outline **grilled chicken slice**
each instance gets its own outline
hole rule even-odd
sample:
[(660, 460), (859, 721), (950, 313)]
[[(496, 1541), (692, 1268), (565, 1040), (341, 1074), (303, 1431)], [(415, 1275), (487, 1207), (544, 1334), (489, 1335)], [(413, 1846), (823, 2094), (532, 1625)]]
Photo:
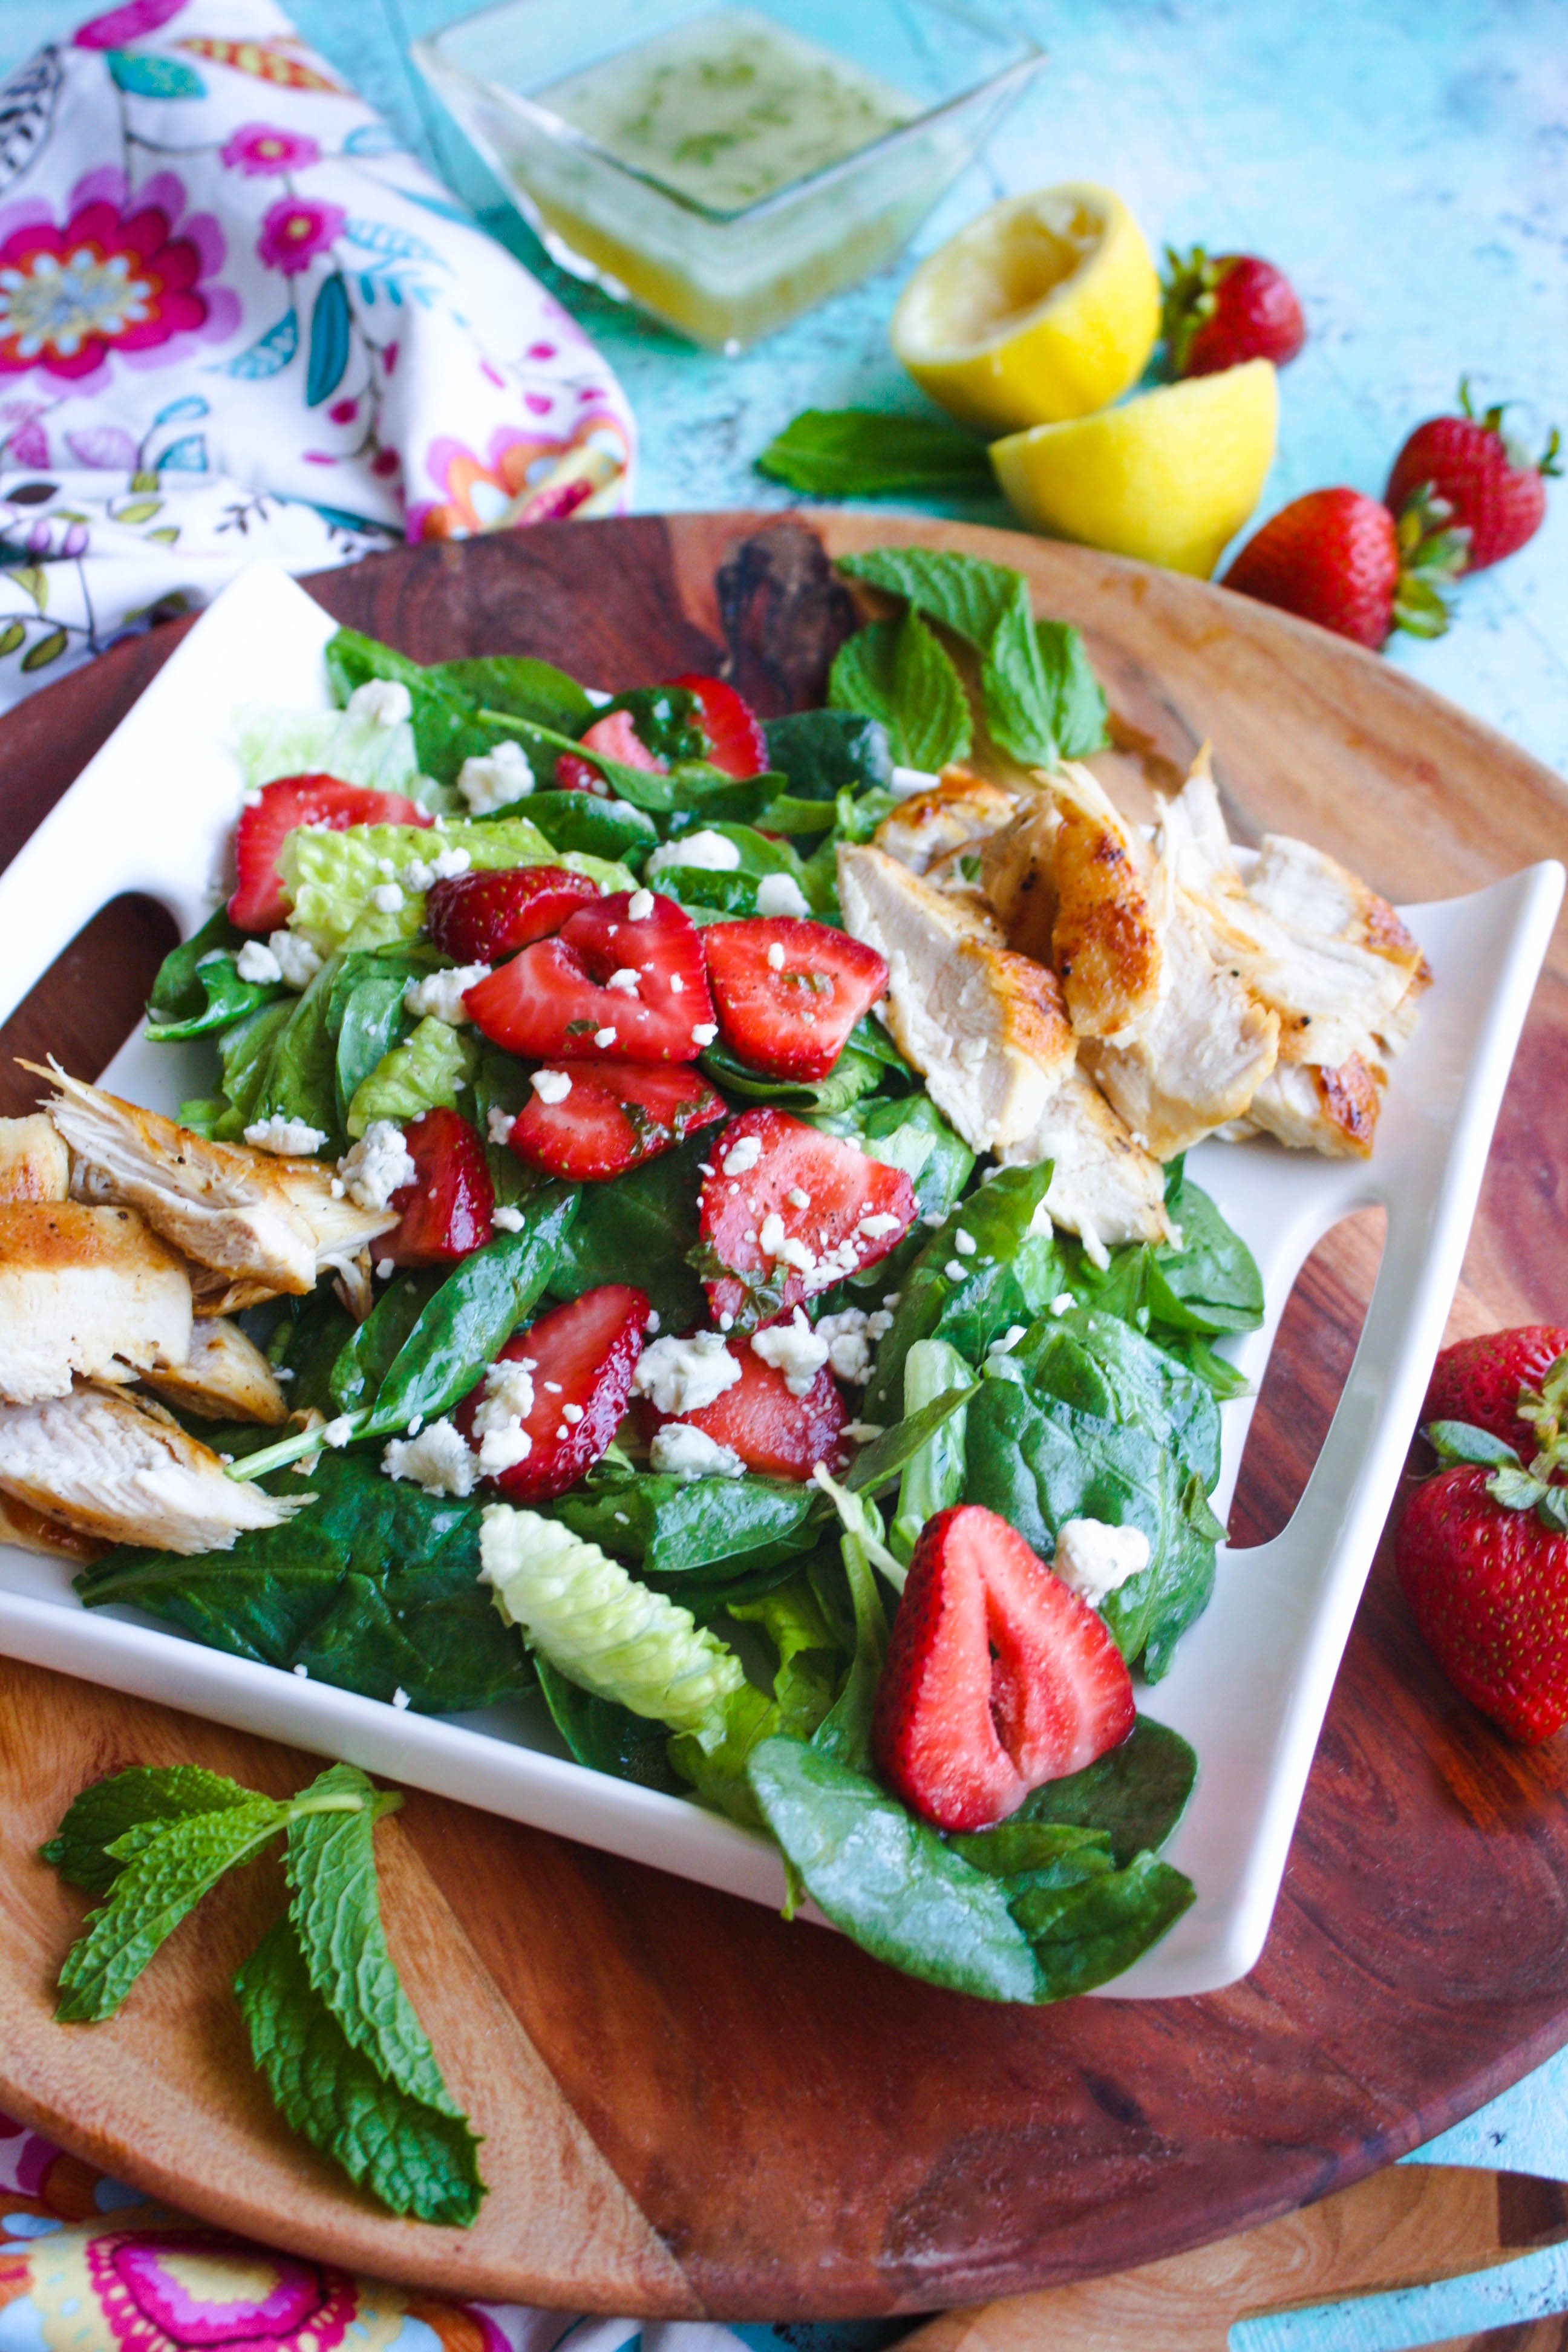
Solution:
[(1240, 1132), (1267, 1133), (1289, 1148), (1313, 1150), (1327, 1156), (1369, 1158), (1373, 1150), (1384, 1083), (1381, 1066), (1355, 1055), (1335, 1069), (1306, 1063), (1280, 1064), (1254, 1096)]
[(1012, 823), (983, 842), (979, 854), (981, 887), (1013, 950), (1049, 965), (1058, 903), (1055, 872), (1057, 838), (1061, 820), (1055, 803), (1045, 792), (1036, 792), (1024, 801)]
[(159, 1360), (177, 1365), (189, 1354), (193, 1306), (188, 1275), (181, 1259), (129, 1208), (94, 1208), (68, 1202), (0, 1203), (0, 1399), (19, 1404), (68, 1394), (75, 1375), (127, 1381)]
[(47, 1110), (73, 1154), (73, 1192), (92, 1201), (123, 1202), (138, 1208), (152, 1226), (207, 1274), (192, 1277), (198, 1310), (216, 1315), (283, 1293), (300, 1295), (312, 1290), (321, 1271), (351, 1264), (365, 1244), (397, 1223), (395, 1212), (365, 1211), (346, 1196), (333, 1197), (331, 1171), (309, 1160), (289, 1160), (241, 1146), (216, 1142), (65, 1075), (24, 1065), (59, 1087)]
[(0, 1542), (50, 1559), (72, 1568), (91, 1563), (103, 1557), (108, 1546), (13, 1498), (0, 1496)]
[(1085, 1066), (1138, 1142), (1161, 1160), (1173, 1157), (1243, 1113), (1276, 1063), (1279, 1019), (1258, 1002), (1232, 966), (1215, 961), (1201, 919), (1186, 900), (1169, 859), (1152, 856), (1141, 836), (1124, 822), (1088, 770), (1069, 766), (1054, 786), (1063, 811), (1054, 865), (1058, 906), (1053, 931), (1054, 957)]
[(1098, 1243), (1164, 1237), (1163, 1171), (1134, 1145), (1120, 1120), (1076, 1067), (1078, 1050), (1055, 976), (1046, 968), (1003, 947), (998, 925), (934, 888), (876, 847), (843, 847), (838, 852), (838, 888), (847, 929), (887, 958), (890, 980), (882, 1015), (900, 1049), (921, 1072), (932, 1098), (972, 1148), (1019, 1166), (1054, 1158), (1058, 1165), (1046, 1203), (1054, 1219)]
[(905, 801), (876, 831), (874, 845), (916, 875), (924, 875), (937, 860), (987, 837), (1010, 823), (1020, 805), (1016, 793), (956, 765), (944, 772), (939, 784)]
[(69, 1196), (69, 1158), (68, 1149), (47, 1114), (37, 1113), (25, 1118), (0, 1119), (0, 1202), (63, 1202)]
[(241, 1532), (278, 1525), (314, 1498), (307, 1495), (280, 1498), (226, 1476), (217, 1454), (185, 1433), (162, 1407), (118, 1389), (85, 1384), (58, 1399), (0, 1408), (0, 1495), (95, 1539), (137, 1544), (186, 1555), (228, 1549)]
[(221, 1317), (203, 1317), (194, 1323), (188, 1357), (182, 1364), (155, 1364), (142, 1375), (145, 1385), (199, 1417), (216, 1421), (247, 1420), (276, 1427), (289, 1418), (288, 1402), (268, 1360), (238, 1327)]

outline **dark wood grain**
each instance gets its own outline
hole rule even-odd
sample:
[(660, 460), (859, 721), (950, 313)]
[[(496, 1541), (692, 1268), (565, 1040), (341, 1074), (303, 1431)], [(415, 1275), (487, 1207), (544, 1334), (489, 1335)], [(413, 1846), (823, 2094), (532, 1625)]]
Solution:
[[(538, 2106), (539, 2063), (560, 2095), (544, 2142), (574, 2118), (605, 2164), (575, 2242), (563, 2234), (559, 2200), (535, 2228), (511, 2196), (463, 2242), (384, 2221), (275, 2145), (215, 2176), (207, 2145), (237, 2146), (215, 2073), (180, 2070), (173, 2037), (125, 2089), (138, 2013), (93, 2038), (47, 2025), (39, 1968), (68, 1931), (47, 1906), (23, 1963), (0, 1944), (0, 2097), (115, 2168), (259, 2235), (431, 2284), (523, 2297), (769, 2316), (918, 2310), (1158, 2261), (1342, 2189), (1478, 2105), (1568, 2039), (1568, 1774), (1562, 1745), (1515, 1749), (1455, 1696), (1420, 1650), (1382, 1556), (1345, 1654), (1265, 1958), (1246, 1984), (1199, 2000), (1001, 2011), (908, 1983), (838, 1939), (654, 1872), (415, 1793), (399, 1835), (517, 2032), (496, 2053), (493, 2094)], [(1400, 898), (1440, 897), (1568, 846), (1568, 792), (1513, 748), (1354, 649), (1205, 586), (1053, 544), (878, 516), (825, 520), (833, 549), (901, 536), (969, 546), (1029, 570), (1040, 609), (1081, 621), (1114, 699), (1122, 768), (1166, 780), (1206, 735), (1238, 830), (1302, 830)], [(563, 527), (388, 554), (312, 584), (334, 614), (426, 659), (500, 647), (555, 658), (605, 688), (722, 663), (775, 703), (812, 689), (848, 615), (802, 521), (712, 516)], [(1568, 1316), (1568, 933), (1559, 932), (1505, 1109), (1468, 1264), (1471, 1321)], [(1256, 1418), (1232, 1523), (1238, 1542), (1261, 1540), (1289, 1515), (1354, 1349), (1376, 1246), (1363, 1226), (1330, 1238), (1299, 1284)], [(16, 1667), (1, 1671), (0, 1818), (29, 1800), (37, 1750), (62, 1756), (59, 1782), (100, 1768), (110, 1705), (118, 1752), (252, 1759), (258, 1744)], [(47, 691), (0, 728), (5, 807), (35, 822), (174, 641), (170, 629)], [(124, 1028), (125, 983), (97, 1025), (79, 961), (57, 1006), (105, 1056)], [(0, 1880), (14, 1895), (35, 1867), (5, 1832)], [(68, 2042), (72, 2096), (58, 2095)]]

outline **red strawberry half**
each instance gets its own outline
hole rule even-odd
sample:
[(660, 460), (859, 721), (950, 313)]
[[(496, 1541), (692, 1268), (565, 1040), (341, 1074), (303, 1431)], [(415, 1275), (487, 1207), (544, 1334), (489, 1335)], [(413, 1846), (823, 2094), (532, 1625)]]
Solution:
[(878, 950), (826, 924), (791, 918), (761, 918), (710, 924), (701, 938), (720, 1031), (725, 1045), (754, 1068), (779, 1077), (815, 1080), (832, 1069), (854, 1024), (887, 991), (889, 967)]
[(605, 1180), (672, 1148), (696, 1130), (725, 1118), (729, 1109), (722, 1098), (690, 1066), (643, 1064), (624, 1060), (608, 1061), (536, 1075), (546, 1082), (543, 1093), (536, 1087), (510, 1129), (510, 1147), (525, 1163), (569, 1181)]
[(791, 1394), (784, 1372), (755, 1356), (748, 1341), (731, 1341), (728, 1351), (740, 1366), (740, 1378), (712, 1403), (668, 1422), (655, 1416), (662, 1427), (689, 1425), (734, 1453), (751, 1471), (783, 1479), (807, 1481), (819, 1462), (835, 1470), (841, 1465), (842, 1433), (850, 1415), (832, 1373), (824, 1367), (804, 1397)]
[(698, 703), (700, 721), (709, 741), (708, 762), (731, 776), (743, 778), (763, 772), (769, 764), (765, 735), (754, 713), (734, 688), (718, 678), (695, 675), (683, 675), (667, 683), (693, 694)]
[(1552, 1363), (1568, 1350), (1568, 1327), (1528, 1326), (1489, 1333), (1455, 1343), (1438, 1354), (1422, 1412), (1422, 1423), (1452, 1420), (1487, 1430), (1514, 1447), (1527, 1465), (1539, 1446), (1536, 1427), (1521, 1417), (1519, 1408), (1521, 1390), (1538, 1391)]
[(1397, 523), (1382, 503), (1346, 487), (1316, 491), (1292, 502), (1264, 525), (1238, 553), (1223, 581), (1226, 587), (1316, 623), (1373, 650), (1380, 649), (1396, 625), (1418, 635), (1439, 635), (1447, 626), (1447, 614), (1435, 583), (1452, 577), (1462, 557), (1462, 541), (1435, 526), (1433, 513), (1409, 513)]
[(414, 1181), (392, 1193), (388, 1206), (400, 1212), (400, 1224), (374, 1244), (374, 1255), (400, 1266), (429, 1265), (459, 1259), (488, 1244), (492, 1237), (493, 1186), (481, 1141), (474, 1128), (453, 1108), (437, 1107), (419, 1115), (404, 1126), (404, 1140), (418, 1171)]
[(1394, 461), (1384, 495), (1386, 504), (1398, 516), (1424, 496), (1442, 501), (1450, 525), (1469, 534), (1463, 569), (1472, 571), (1486, 567), (1516, 551), (1534, 535), (1545, 516), (1545, 478), (1558, 474), (1559, 435), (1553, 431), (1539, 461), (1510, 441), (1501, 428), (1506, 404), (1489, 407), (1480, 418), (1473, 413), (1467, 381), (1458, 389), (1462, 414), (1426, 420), (1409, 436)]
[(915, 1198), (910, 1176), (777, 1109), (763, 1108), (742, 1114), (716, 1138), (700, 1196), (700, 1236), (721, 1270), (704, 1280), (714, 1318), (730, 1315), (744, 1329), (768, 1321), (882, 1257), (900, 1241), (915, 1219)]
[(287, 833), (308, 824), (342, 832), (356, 825), (382, 824), (429, 827), (434, 819), (405, 796), (363, 788), (321, 772), (279, 779), (261, 788), (259, 797), (243, 810), (234, 840), (237, 886), (228, 903), (229, 919), (241, 929), (264, 932), (285, 924), (289, 911), (276, 862)]
[(532, 944), (465, 993), (464, 1006), (483, 1034), (512, 1054), (542, 1060), (627, 1059), (646, 1063), (692, 1061), (716, 1033), (699, 931), (675, 900), (647, 891), (607, 895), (574, 911), (556, 937)]
[(1201, 246), (1185, 256), (1167, 247), (1162, 327), (1173, 376), (1180, 378), (1216, 373), (1260, 357), (1282, 366), (1297, 356), (1306, 339), (1306, 325), (1298, 299), (1288, 278), (1274, 264), (1252, 255), (1208, 256)]
[(559, 866), (544, 866), (461, 874), (433, 884), (426, 898), (425, 928), (433, 943), (459, 964), (489, 963), (558, 931), (577, 908), (599, 897), (598, 886), (588, 877)]
[[(513, 1504), (525, 1505), (552, 1499), (568, 1490), (605, 1452), (624, 1415), (650, 1307), (647, 1295), (630, 1286), (607, 1284), (545, 1314), (504, 1346), (499, 1360), (528, 1368), (532, 1395), (521, 1417), (521, 1433), (529, 1441), (522, 1457), (493, 1475), (501, 1493)], [(458, 1407), (453, 1418), (465, 1437), (482, 1453), (489, 1420), (504, 1424), (494, 1432), (497, 1453), (518, 1453), (517, 1441), (508, 1443), (500, 1401), (482, 1383)]]
[(917, 1543), (878, 1687), (872, 1744), (876, 1763), (890, 1785), (916, 1812), (946, 1831), (978, 1830), (1007, 1816), (1038, 1785), (1079, 1771), (1129, 1736), (1136, 1712), (1129, 1672), (1101, 1618), (1043, 1563), (1004, 1518), (980, 1506), (960, 1506), (929, 1519)]
[[(620, 709), (594, 723), (580, 739), (584, 745), (626, 766), (651, 772), (664, 772), (666, 763), (644, 744), (637, 733), (630, 713)], [(563, 753), (557, 757), (554, 782), (556, 790), (584, 791), (605, 797), (614, 797), (613, 788), (599, 769), (576, 754)]]

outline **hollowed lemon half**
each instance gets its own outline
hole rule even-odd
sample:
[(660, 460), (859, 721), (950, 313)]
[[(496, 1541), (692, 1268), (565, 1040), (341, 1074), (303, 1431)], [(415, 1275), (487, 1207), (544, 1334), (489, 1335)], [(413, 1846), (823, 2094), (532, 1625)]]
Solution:
[(1019, 432), (991, 446), (992, 463), (1005, 496), (1027, 523), (1045, 532), (1202, 577), (1210, 576), (1225, 546), (1253, 512), (1274, 455), (1278, 420), (1278, 383), (1272, 363), (1258, 359), (1227, 371), (1161, 387), (1098, 415)]
[(1118, 398), (1140, 377), (1153, 347), (1161, 320), (1157, 276), (1142, 235), (1120, 198), (1098, 185), (1067, 184), (1006, 200), (986, 211), (931, 256), (912, 277), (894, 313), (890, 340), (896, 355), (927, 393), (960, 420), (990, 435), (1081, 416)]

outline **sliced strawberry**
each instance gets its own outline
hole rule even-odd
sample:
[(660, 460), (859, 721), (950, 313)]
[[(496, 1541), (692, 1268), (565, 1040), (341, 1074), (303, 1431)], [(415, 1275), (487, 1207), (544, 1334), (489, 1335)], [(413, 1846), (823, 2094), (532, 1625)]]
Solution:
[[(580, 740), (591, 749), (628, 767), (652, 772), (665, 772), (667, 763), (646, 746), (637, 733), (630, 712), (624, 710), (613, 711), (586, 730)], [(554, 782), (556, 790), (590, 792), (599, 796), (614, 797), (613, 788), (599, 769), (575, 754), (563, 753), (557, 759)]]
[(307, 824), (341, 832), (356, 825), (383, 824), (430, 827), (434, 818), (405, 796), (360, 787), (322, 772), (278, 779), (260, 789), (259, 796), (243, 810), (237, 830), (235, 846), (237, 886), (228, 904), (229, 919), (241, 929), (264, 932), (286, 924), (289, 910), (277, 866), (278, 855), (287, 833)]
[[(521, 1459), (495, 1474), (495, 1483), (510, 1502), (523, 1505), (552, 1499), (569, 1490), (604, 1454), (624, 1416), (650, 1308), (647, 1295), (628, 1285), (601, 1285), (569, 1304), (552, 1308), (504, 1345), (499, 1360), (523, 1365), (531, 1374), (531, 1399), (520, 1420), (529, 1445)], [(487, 1422), (487, 1383), (481, 1382), (457, 1409), (453, 1418), (465, 1437), (482, 1451)]]
[[(689, 1066), (645, 1064), (617, 1059), (555, 1073), (540, 1073), (547, 1081), (547, 1093), (534, 1089), (510, 1129), (510, 1147), (526, 1164), (570, 1181), (605, 1180), (674, 1147), (689, 1134), (728, 1116), (724, 1099)], [(552, 1100), (563, 1085), (570, 1090)]]
[[(784, 1371), (762, 1360), (746, 1341), (731, 1341), (728, 1350), (741, 1367), (741, 1376), (710, 1405), (678, 1416), (679, 1425), (691, 1425), (737, 1454), (749, 1469), (781, 1479), (808, 1480), (819, 1462), (836, 1469), (841, 1463), (844, 1428), (851, 1416), (832, 1373), (824, 1366), (804, 1397), (791, 1394)], [(662, 1424), (663, 1416), (649, 1416)]]
[(1101, 1618), (1043, 1563), (1003, 1517), (973, 1504), (945, 1510), (927, 1522), (915, 1549), (878, 1687), (872, 1751), (883, 1776), (915, 1811), (945, 1831), (979, 1830), (1012, 1813), (1034, 1787), (1077, 1772), (1123, 1740), (1134, 1726), (1135, 1709), (1129, 1672)]
[(699, 932), (687, 913), (672, 898), (644, 891), (608, 895), (574, 912), (556, 938), (532, 944), (465, 993), (465, 1007), (484, 1035), (513, 1054), (546, 1061), (617, 1058), (646, 1063), (692, 1061), (716, 1034)]
[(420, 1114), (403, 1128), (404, 1141), (417, 1169), (415, 1181), (392, 1193), (389, 1206), (401, 1212), (401, 1223), (373, 1244), (373, 1255), (401, 1266), (427, 1265), (461, 1259), (492, 1240), (493, 1186), (480, 1139), (474, 1128), (453, 1108), (436, 1108)]
[(459, 964), (495, 963), (506, 955), (558, 931), (577, 908), (599, 897), (599, 887), (590, 878), (560, 866), (543, 866), (467, 873), (435, 882), (426, 897), (425, 928), (433, 943)]
[(704, 928), (702, 940), (719, 1025), (724, 1044), (752, 1067), (774, 1076), (811, 1080), (826, 1076), (835, 1064), (853, 1026), (886, 992), (889, 967), (878, 950), (826, 924), (784, 916), (718, 922)]
[(697, 698), (701, 726), (709, 740), (708, 762), (731, 777), (744, 778), (763, 772), (770, 764), (766, 739), (755, 714), (731, 686), (715, 677), (685, 674), (667, 683), (691, 693)]
[(715, 1319), (730, 1315), (745, 1328), (768, 1320), (886, 1255), (907, 1234), (917, 1211), (910, 1176), (775, 1108), (749, 1110), (721, 1131), (710, 1156), (715, 1172), (704, 1181), (700, 1196), (700, 1238), (725, 1271), (704, 1280)]

